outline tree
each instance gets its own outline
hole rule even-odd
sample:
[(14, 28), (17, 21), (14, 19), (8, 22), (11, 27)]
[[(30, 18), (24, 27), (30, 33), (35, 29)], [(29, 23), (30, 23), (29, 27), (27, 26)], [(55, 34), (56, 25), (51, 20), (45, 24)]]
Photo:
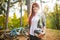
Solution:
[(21, 7), (20, 12), (20, 25), (22, 28), (22, 3), (23, 5), (22, 1), (24, 0), (18, 0), (20, 5), (20, 9)]
[(58, 4), (56, 4), (55, 7), (56, 19), (56, 25), (57, 29), (60, 29), (59, 24), (59, 15)]
[(10, 0), (8, 0), (7, 4), (7, 8), (6, 17), (6, 27), (5, 25), (6, 28), (4, 29), (8, 29), (8, 20), (9, 10), (10, 4)]
[(29, 1), (27, 0), (26, 1), (27, 7), (28, 17), (30, 13), (30, 1), (30, 0)]

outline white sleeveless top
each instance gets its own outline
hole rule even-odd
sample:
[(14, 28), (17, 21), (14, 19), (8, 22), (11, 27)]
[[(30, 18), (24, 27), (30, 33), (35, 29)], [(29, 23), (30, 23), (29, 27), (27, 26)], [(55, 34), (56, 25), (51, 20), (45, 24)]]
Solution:
[(29, 34), (34, 36), (34, 30), (36, 30), (39, 18), (40, 18), (40, 16), (36, 14), (32, 19), (31, 22), (30, 32), (31, 33)]

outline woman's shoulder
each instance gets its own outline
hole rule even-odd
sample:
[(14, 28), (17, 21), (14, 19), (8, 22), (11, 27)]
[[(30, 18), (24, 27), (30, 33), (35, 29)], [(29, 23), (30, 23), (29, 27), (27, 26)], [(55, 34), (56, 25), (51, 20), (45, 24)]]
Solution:
[(37, 14), (38, 17), (41, 17), (42, 15), (41, 11), (40, 13), (39, 11)]
[(45, 16), (45, 15), (44, 11), (41, 11), (37, 13), (39, 14), (37, 15), (41, 16)]

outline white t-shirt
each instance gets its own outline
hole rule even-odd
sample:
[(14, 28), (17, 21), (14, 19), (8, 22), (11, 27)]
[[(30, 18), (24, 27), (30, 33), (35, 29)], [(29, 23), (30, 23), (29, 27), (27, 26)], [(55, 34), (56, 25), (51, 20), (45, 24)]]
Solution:
[(39, 18), (40, 18), (40, 16), (36, 14), (32, 19), (31, 24), (30, 31), (30, 35), (33, 35), (34, 37), (34, 30), (36, 30)]

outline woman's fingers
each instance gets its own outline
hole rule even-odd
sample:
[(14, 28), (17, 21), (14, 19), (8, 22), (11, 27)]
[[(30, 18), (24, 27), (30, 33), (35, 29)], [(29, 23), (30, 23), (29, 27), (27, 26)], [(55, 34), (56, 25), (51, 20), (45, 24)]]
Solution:
[(39, 38), (43, 38), (44, 35), (43, 34), (39, 34), (38, 36)]

